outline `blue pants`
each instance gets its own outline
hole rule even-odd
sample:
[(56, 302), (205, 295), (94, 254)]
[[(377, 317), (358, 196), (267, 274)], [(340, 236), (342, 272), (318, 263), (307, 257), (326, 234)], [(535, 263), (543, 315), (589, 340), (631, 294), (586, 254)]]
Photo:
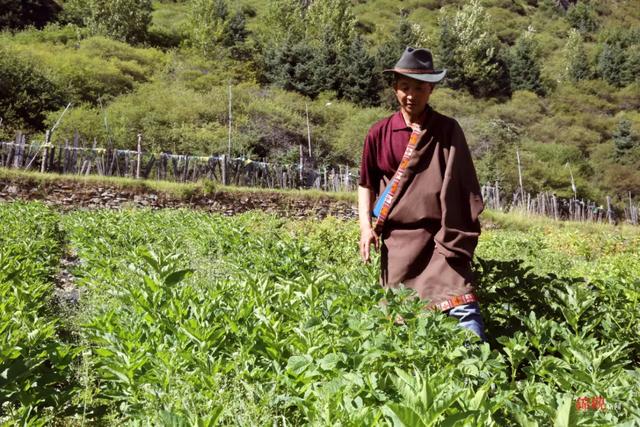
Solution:
[(446, 312), (450, 316), (459, 320), (459, 326), (470, 330), (480, 337), (482, 341), (486, 341), (486, 337), (484, 333), (484, 324), (478, 302), (473, 302), (475, 303), (464, 304), (454, 307)]

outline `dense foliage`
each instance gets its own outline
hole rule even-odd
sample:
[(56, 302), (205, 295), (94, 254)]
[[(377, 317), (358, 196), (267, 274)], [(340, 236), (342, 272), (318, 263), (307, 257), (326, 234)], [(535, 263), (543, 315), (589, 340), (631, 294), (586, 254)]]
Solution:
[(19, 29), (30, 26), (34, 26), (40, 28), (44, 27), (47, 23), (55, 19), (61, 9), (59, 4), (54, 0), (0, 0), (0, 30), (7, 29)]
[[(74, 364), (79, 350), (64, 342), (63, 315), (53, 303), (54, 283), (64, 248), (63, 233), (60, 228), (60, 217), (52, 211), (37, 205), (0, 205), (0, 317), (0, 414), (15, 421), (11, 424), (27, 424), (34, 409), (57, 408), (56, 412), (64, 412), (72, 403)], [(0, 418), (0, 424), (7, 420)]]
[[(41, 424), (262, 425), (524, 425), (613, 425), (639, 418), (638, 392), (640, 388), (640, 338), (637, 305), (640, 292), (640, 236), (636, 230), (593, 225), (584, 231), (573, 225), (562, 227), (490, 214), (478, 251), (477, 271), (490, 342), (479, 346), (474, 335), (440, 313), (426, 312), (404, 292), (384, 292), (377, 284), (376, 264), (363, 266), (357, 257), (357, 224), (330, 219), (323, 221), (292, 221), (256, 212), (232, 217), (185, 211), (79, 211), (60, 215), (39, 204), (0, 205), (11, 245), (2, 244), (0, 282), (5, 307), (0, 318), (5, 331), (0, 363), (4, 373), (0, 383), (1, 421)], [(62, 250), (78, 257), (72, 272), (80, 292), (79, 305), (71, 306), (73, 316), (46, 308)], [(581, 397), (605, 399), (606, 410), (576, 408)], [(64, 314), (73, 340), (56, 326)], [(16, 363), (34, 368), (3, 370)], [(22, 346), (27, 333), (32, 345)]]
[[(4, 62), (37, 66), (20, 68), (21, 89), (7, 91), (2, 98), (4, 110), (0, 138), (13, 139), (15, 131), (39, 132), (55, 123), (69, 101), (74, 105), (53, 137), (54, 142), (72, 138), (77, 129), (83, 141), (134, 148), (138, 132), (143, 134), (146, 149), (206, 155), (224, 150), (228, 136), (228, 85), (232, 86), (232, 154), (294, 163), (307, 137), (305, 104), (308, 104), (314, 159), (304, 159), (309, 164), (358, 164), (364, 133), (374, 121), (387, 115), (397, 104), (381, 71), (393, 65), (406, 45), (427, 46), (433, 50), (437, 66), (448, 70), (446, 82), (433, 94), (432, 103), (443, 113), (455, 116), (463, 125), (479, 165), (481, 182), (498, 181), (508, 195), (517, 184), (515, 149), (520, 147), (525, 187), (531, 191), (550, 190), (564, 196), (571, 194), (569, 167), (576, 173), (578, 196), (604, 201), (606, 195), (623, 200), (640, 195), (640, 81), (640, 35), (637, 14), (631, 2), (488, 0), (463, 1), (405, 0), (400, 9), (392, 0), (345, 1), (243, 0), (234, 4), (226, 0), (155, 1), (153, 5), (147, 0), (65, 0), (57, 23), (38, 30), (32, 28), (0, 35)], [(621, 121), (629, 124), (622, 151), (616, 132)], [(33, 7), (40, 2), (23, 2), (23, 7)]]
[(0, 108), (3, 112), (3, 120), (14, 125), (38, 130), (42, 130), (47, 111), (58, 109), (62, 101), (62, 91), (39, 70), (32, 61), (25, 60), (0, 47)]

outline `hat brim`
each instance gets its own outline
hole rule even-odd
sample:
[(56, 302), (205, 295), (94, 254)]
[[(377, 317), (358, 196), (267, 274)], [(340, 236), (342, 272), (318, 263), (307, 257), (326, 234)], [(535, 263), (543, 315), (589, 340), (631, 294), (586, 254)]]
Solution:
[(414, 79), (421, 81), (432, 83), (437, 83), (443, 80), (446, 74), (447, 70), (437, 70), (431, 73), (411, 73), (399, 71), (395, 69), (387, 69), (383, 72), (391, 72)]

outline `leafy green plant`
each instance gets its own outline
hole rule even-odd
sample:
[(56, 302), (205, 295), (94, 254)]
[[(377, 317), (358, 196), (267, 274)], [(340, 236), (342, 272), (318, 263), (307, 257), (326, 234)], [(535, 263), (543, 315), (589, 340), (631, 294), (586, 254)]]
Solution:
[[(613, 238), (603, 225), (583, 233), (568, 226), (551, 230), (542, 222), (523, 229), (498, 228), (483, 234), (476, 270), (489, 343), (477, 344), (475, 336), (442, 313), (429, 312), (407, 289), (383, 290), (377, 286), (377, 258), (372, 265), (361, 265), (356, 252), (357, 226), (337, 219), (294, 221), (256, 212), (230, 217), (193, 211), (103, 210), (56, 214), (38, 205), (0, 205), (1, 212), (10, 218), (7, 236), (17, 241), (4, 255), (0, 277), (54, 277), (63, 241), (72, 246), (80, 261), (72, 270), (82, 292), (81, 309), (72, 316), (78, 341), (66, 342), (58, 335), (60, 319), (41, 324), (26, 317), (11, 337), (22, 340), (26, 330), (49, 352), (7, 352), (34, 370), (9, 371), (18, 382), (1, 384), (12, 406), (5, 406), (5, 418), (43, 423), (75, 417), (91, 423), (206, 425), (224, 424), (272, 425), (274, 421), (290, 424), (333, 425), (595, 425), (624, 423), (637, 415), (638, 377), (633, 367), (638, 360), (637, 315), (637, 233), (628, 230)], [(581, 397), (601, 397), (617, 411), (578, 411), (575, 402)], [(45, 388), (16, 388), (16, 384), (47, 384), (61, 375), (67, 379), (52, 386), (59, 392), (52, 404)], [(32, 303), (48, 285), (34, 286), (19, 301)], [(14, 239), (34, 229), (45, 231), (40, 240)], [(25, 262), (24, 253), (45, 257), (46, 262)], [(6, 298), (2, 301), (10, 312), (16, 299)], [(30, 219), (19, 227), (12, 227), (23, 217)]]

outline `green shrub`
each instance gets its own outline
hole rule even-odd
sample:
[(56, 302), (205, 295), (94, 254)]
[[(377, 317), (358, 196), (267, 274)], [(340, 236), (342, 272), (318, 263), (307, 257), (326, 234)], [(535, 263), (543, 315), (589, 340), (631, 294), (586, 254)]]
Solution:
[(84, 21), (94, 34), (104, 35), (122, 41), (132, 43), (139, 43), (144, 42), (147, 38), (148, 27), (151, 23), (151, 19), (152, 5), (151, 0), (88, 0), (88, 9), (90, 13)]
[(59, 86), (48, 78), (39, 68), (34, 61), (25, 60), (11, 50), (0, 48), (0, 110), (2, 114), (4, 125), (3, 131), (10, 130), (44, 130), (44, 117), (48, 111), (59, 109), (63, 103), (63, 92)]
[(0, 30), (9, 29), (19, 29), (30, 26), (34, 26), (40, 28), (44, 27), (47, 23), (53, 20), (60, 11), (60, 6), (55, 0), (4, 0), (1, 4), (2, 10), (0, 14)]
[(3, 423), (43, 425), (52, 423), (51, 416), (59, 414), (73, 406), (72, 397), (76, 391), (73, 368), (80, 350), (64, 342), (62, 331), (63, 323), (60, 316), (52, 310), (54, 298), (54, 282), (62, 256), (64, 235), (60, 227), (58, 215), (41, 204), (0, 204), (0, 217), (4, 218), (0, 225), (0, 329), (2, 333), (0, 338), (0, 417)]

